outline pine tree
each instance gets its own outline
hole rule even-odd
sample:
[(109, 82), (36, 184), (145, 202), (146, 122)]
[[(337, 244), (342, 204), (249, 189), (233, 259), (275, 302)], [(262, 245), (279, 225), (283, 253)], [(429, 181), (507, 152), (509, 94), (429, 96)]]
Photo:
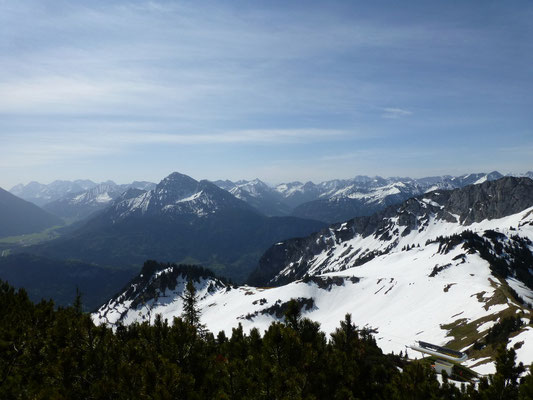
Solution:
[(286, 324), (295, 330), (298, 330), (300, 318), (301, 318), (301, 312), (300, 307), (298, 303), (295, 299), (291, 299), (287, 305), (287, 308), (284, 314)]
[(200, 320), (201, 312), (198, 306), (198, 299), (197, 292), (192, 280), (189, 280), (186, 286), (184, 293), (181, 297), (183, 300), (183, 312), (181, 316), (186, 323), (196, 328), (198, 333), (204, 333), (205, 329), (205, 325), (201, 324)]
[(519, 377), (526, 370), (521, 362), (516, 366), (516, 353), (513, 348), (509, 349), (502, 345), (498, 350), (496, 358), (496, 374), (489, 376), (489, 385), (485, 387), (480, 386), (480, 392), (485, 398), (494, 399), (502, 399), (511, 400), (518, 399), (518, 391)]
[(73, 304), (73, 308), (77, 316), (80, 316), (82, 313), (82, 295), (80, 291), (78, 286), (76, 286), (76, 294), (75, 299)]

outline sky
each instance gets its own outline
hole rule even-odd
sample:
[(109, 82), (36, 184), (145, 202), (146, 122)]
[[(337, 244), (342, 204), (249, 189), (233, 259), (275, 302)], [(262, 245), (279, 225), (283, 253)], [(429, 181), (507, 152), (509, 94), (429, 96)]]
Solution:
[(269, 183), (346, 178), (358, 175), (405, 176), (416, 177), (498, 170), (503, 173), (520, 173), (533, 169), (533, 3), (529, 1), (325, 1), (126, 1), (0, 0), (0, 187), (8, 189), (21, 182), (84, 179), (125, 183), (135, 180), (159, 181), (175, 170), (198, 179), (261, 179)]

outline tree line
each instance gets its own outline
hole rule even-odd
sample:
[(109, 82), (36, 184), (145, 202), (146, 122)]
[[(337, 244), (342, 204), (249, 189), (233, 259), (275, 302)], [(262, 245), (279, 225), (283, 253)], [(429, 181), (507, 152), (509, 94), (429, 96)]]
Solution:
[(82, 312), (80, 298), (69, 308), (55, 308), (51, 301), (31, 302), (23, 289), (16, 290), (6, 283), (0, 282), (0, 399), (7, 399), (281, 399), (496, 399), (533, 399), (533, 378), (530, 373), (520, 379), (525, 367), (516, 364), (514, 350), (501, 349), (498, 354), (496, 375), (481, 379), (477, 386), (466, 384), (456, 388), (444, 376), (444, 384), (439, 384), (434, 371), (423, 362), (410, 362), (399, 355), (383, 354), (369, 330), (359, 330), (348, 315), (328, 338), (317, 323), (302, 317), (298, 303), (292, 301), (287, 308), (283, 322), (273, 322), (263, 334), (254, 328), (247, 334), (239, 324), (230, 335), (220, 332), (215, 336), (202, 325), (193, 284), (187, 285), (184, 314), (170, 322), (158, 316), (153, 324), (139, 323), (112, 328), (93, 324), (89, 314)]

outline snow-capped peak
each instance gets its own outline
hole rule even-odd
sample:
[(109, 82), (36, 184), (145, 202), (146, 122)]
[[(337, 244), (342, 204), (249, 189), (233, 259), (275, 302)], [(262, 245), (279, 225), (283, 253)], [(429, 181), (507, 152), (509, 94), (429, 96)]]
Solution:
[(175, 172), (165, 178), (153, 189), (135, 196), (121, 199), (114, 204), (110, 212), (114, 221), (134, 215), (145, 215), (143, 214), (172, 216), (185, 215), (192, 215), (203, 217), (215, 213), (218, 209), (248, 207), (247, 205), (209, 181), (197, 181), (186, 175)]

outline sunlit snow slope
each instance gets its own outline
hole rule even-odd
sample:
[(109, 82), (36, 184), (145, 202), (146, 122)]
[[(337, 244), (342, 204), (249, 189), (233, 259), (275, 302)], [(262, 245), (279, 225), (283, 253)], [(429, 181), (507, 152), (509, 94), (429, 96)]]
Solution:
[[(203, 321), (212, 332), (223, 330), (229, 333), (240, 322), (246, 330), (254, 326), (264, 329), (273, 321), (282, 318), (285, 304), (291, 299), (299, 299), (304, 316), (320, 322), (324, 331), (332, 332), (348, 312), (357, 324), (375, 329), (377, 341), (384, 351), (405, 351), (405, 346), (416, 340), (422, 340), (467, 351), (476, 341), (481, 340), (498, 320), (511, 315), (520, 315), (526, 323), (522, 330), (511, 335), (508, 346), (517, 345), (518, 359), (529, 365), (533, 360), (533, 330), (527, 326), (532, 315), (530, 305), (533, 299), (533, 181), (526, 179), (506, 178), (495, 182), (486, 182), (467, 188), (449, 192), (434, 192), (411, 200), (372, 217), (356, 219), (340, 224), (306, 238), (281, 242), (271, 248), (262, 259), (263, 274), (256, 274), (256, 278), (264, 287), (232, 287), (211, 276), (196, 279)], [(95, 321), (110, 324), (152, 320), (157, 313), (170, 320), (182, 312), (181, 294), (188, 277), (169, 265), (163, 270), (138, 278), (123, 293), (102, 306), (94, 316)], [(482, 358), (483, 352), (472, 351), (468, 364), (483, 373), (494, 371), (491, 358)]]

